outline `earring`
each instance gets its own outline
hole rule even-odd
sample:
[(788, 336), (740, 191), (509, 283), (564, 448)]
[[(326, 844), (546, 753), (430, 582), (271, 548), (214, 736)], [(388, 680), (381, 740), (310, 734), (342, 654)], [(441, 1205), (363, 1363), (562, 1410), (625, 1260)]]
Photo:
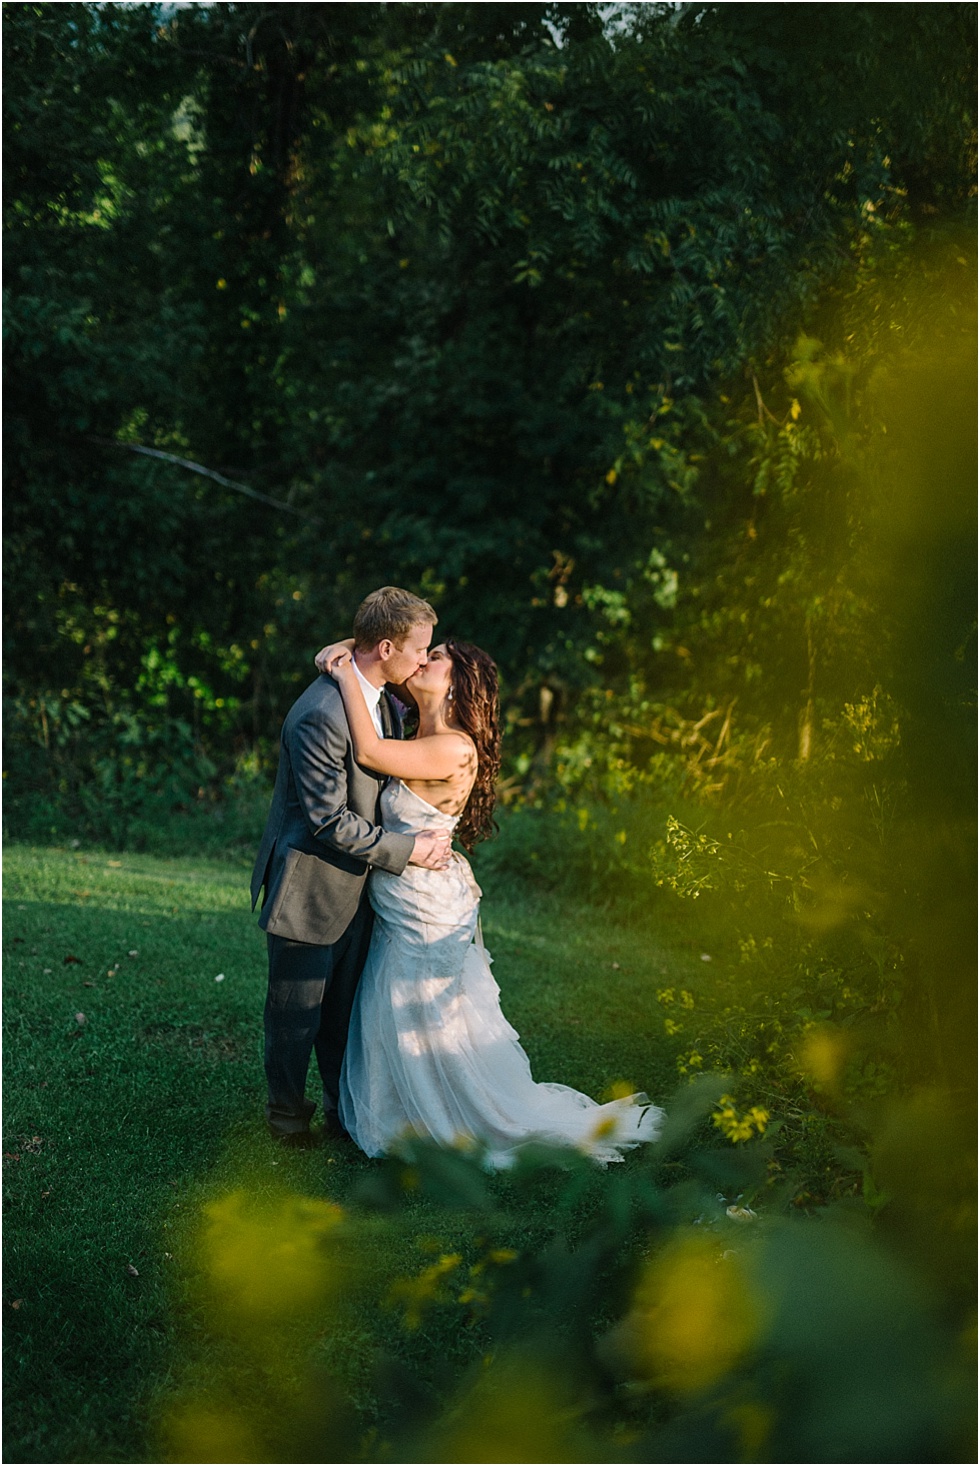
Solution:
[(447, 701), (452, 702), (454, 697), (454, 692), (452, 686), (450, 685), (447, 696)]

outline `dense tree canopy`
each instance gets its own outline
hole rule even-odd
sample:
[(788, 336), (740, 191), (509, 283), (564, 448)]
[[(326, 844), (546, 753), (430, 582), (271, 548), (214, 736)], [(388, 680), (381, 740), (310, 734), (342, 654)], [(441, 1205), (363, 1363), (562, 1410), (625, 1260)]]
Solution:
[(974, 16), (968, 5), (680, 5), (504, 4), (136, 6), (12, 3), (4, 8), (7, 110), (7, 668), (21, 739), (34, 739), (60, 758), (59, 779), (83, 778), (79, 749), (159, 742), (146, 768), (186, 756), (185, 783), (266, 745), (321, 641), (345, 629), (360, 597), (379, 582), (404, 583), (434, 600), (444, 627), (480, 640), (501, 660), (513, 720), (586, 719), (611, 690), (626, 729), (663, 689), (711, 706), (758, 689), (788, 748), (812, 737), (820, 691), (838, 704), (864, 687), (860, 589), (840, 579), (866, 510), (827, 476), (835, 409), (883, 342), (912, 329), (909, 279), (925, 273), (968, 337), (969, 305), (955, 281), (973, 192)]

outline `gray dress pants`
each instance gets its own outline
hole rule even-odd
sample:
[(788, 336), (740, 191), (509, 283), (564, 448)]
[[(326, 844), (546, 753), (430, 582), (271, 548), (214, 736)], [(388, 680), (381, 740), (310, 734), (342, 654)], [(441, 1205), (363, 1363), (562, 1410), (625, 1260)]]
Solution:
[(311, 945), (268, 934), (269, 981), (265, 1009), (265, 1069), (268, 1087), (266, 1116), (271, 1132), (278, 1135), (307, 1131), (316, 1104), (304, 1096), (311, 1052), (315, 1052), (322, 1082), (324, 1114), (337, 1114), (339, 1082), (353, 1002), (369, 946), (373, 915), (365, 892), (353, 920), (338, 941), (329, 946)]

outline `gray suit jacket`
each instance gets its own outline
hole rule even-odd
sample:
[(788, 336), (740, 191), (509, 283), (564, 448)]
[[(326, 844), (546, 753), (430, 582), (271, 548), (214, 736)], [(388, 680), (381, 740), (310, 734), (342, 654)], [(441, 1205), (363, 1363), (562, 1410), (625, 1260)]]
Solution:
[[(279, 766), (271, 808), (250, 883), (253, 910), (263, 884), (267, 890), (258, 924), (277, 936), (314, 945), (331, 945), (342, 936), (358, 908), (369, 866), (375, 865), (399, 875), (411, 856), (414, 840), (410, 835), (385, 832), (378, 824), (378, 803), (386, 777), (361, 768), (354, 759), (352, 742), (339, 687), (323, 674), (297, 699), (287, 715), (282, 729)], [(400, 719), (386, 693), (382, 693), (382, 719), (394, 736), (401, 736)]]

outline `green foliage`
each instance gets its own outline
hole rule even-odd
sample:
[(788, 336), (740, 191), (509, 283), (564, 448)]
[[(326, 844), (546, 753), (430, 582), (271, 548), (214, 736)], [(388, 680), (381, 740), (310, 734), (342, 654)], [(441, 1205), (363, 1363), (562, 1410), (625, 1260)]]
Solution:
[[(458, 1460), (701, 1460), (709, 1440), (713, 1459), (962, 1458), (969, 1386), (952, 1337), (918, 1278), (876, 1239), (861, 1212), (828, 1211), (819, 1223), (767, 1217), (716, 1194), (717, 1185), (738, 1186), (756, 1174), (764, 1155), (691, 1146), (697, 1123), (718, 1092), (704, 1084), (675, 1103), (670, 1128), (639, 1164), (601, 1182), (587, 1160), (568, 1151), (532, 1151), (491, 1187), (476, 1156), (410, 1141), (353, 1189), (346, 1211), (302, 1196), (238, 1191), (211, 1203), (195, 1257), (199, 1306), (210, 1334), (222, 1333), (226, 1349), (219, 1369), (203, 1375), (206, 1333), (179, 1384), (160, 1401), (161, 1434), (167, 1459), (307, 1459), (324, 1451), (367, 1459)], [(374, 1427), (365, 1433), (339, 1378), (317, 1361), (314, 1333), (328, 1297), (335, 1331), (344, 1329), (352, 1293), (389, 1317), (388, 1343), (374, 1358)], [(419, 1238), (421, 1258), (380, 1292), (367, 1273), (379, 1238), (416, 1225), (420, 1204), (455, 1232), (451, 1251), (444, 1233)], [(503, 1245), (517, 1211), (548, 1195), (553, 1221), (549, 1240), (524, 1249)], [(467, 1340), (435, 1360), (427, 1350), (442, 1337)], [(241, 1404), (242, 1374), (255, 1382)]]
[[(757, 1101), (792, 1121), (782, 1143), (828, 1179), (817, 1195), (838, 1184), (832, 1156), (842, 1118), (860, 1136), (871, 1108), (887, 1094), (972, 1070), (972, 912), (974, 908), (975, 618), (973, 397), (975, 316), (969, 246), (957, 231), (939, 234), (929, 249), (864, 269), (824, 312), (825, 343), (801, 336), (784, 366), (780, 417), (775, 387), (754, 382), (739, 404), (723, 395), (730, 455), (710, 454), (724, 524), (681, 585), (657, 655), (672, 701), (659, 698), (635, 614), (610, 635), (631, 671), (620, 698), (611, 689), (584, 702), (589, 719), (556, 734), (551, 772), (559, 792), (538, 784), (539, 822), (568, 838), (576, 820), (590, 848), (589, 865), (609, 897), (633, 900), (654, 881), (665, 897), (696, 905), (713, 978), (691, 1013), (664, 1012), (681, 1074), (712, 1068), (737, 1074), (745, 1104)], [(548, 865), (579, 885), (583, 856), (552, 850)]]
[[(606, 24), (595, 6), (359, 7), (233, 5), (183, 8), (24, 4), (5, 10), (8, 125), (7, 670), (17, 695), (71, 697), (95, 716), (104, 693), (141, 718), (159, 693), (146, 662), (162, 656), (169, 715), (190, 725), (221, 778), (246, 745), (263, 757), (319, 643), (345, 627), (360, 596), (377, 582), (403, 581), (437, 601), (445, 626), (488, 643), (504, 669), (514, 752), (549, 751), (559, 719), (587, 726), (594, 689), (674, 685), (676, 608), (691, 583), (713, 579), (702, 523), (723, 557), (737, 534), (745, 453), (756, 481), (789, 484), (795, 453), (817, 453), (817, 422), (777, 433), (738, 383), (754, 371), (768, 405), (806, 314), (844, 281), (873, 281), (878, 255), (963, 207), (970, 185), (972, 35), (960, 7), (933, 7), (912, 19), (868, 6), (812, 7), (805, 18), (769, 6), (705, 6), (693, 17), (646, 5)], [(762, 625), (745, 673), (793, 681), (802, 631), (789, 615), (770, 652)], [(704, 629), (719, 649), (735, 626), (706, 596)], [(139, 445), (206, 465), (217, 480), (132, 452)], [(824, 596), (808, 618), (816, 637), (842, 610)], [(111, 644), (86, 622), (117, 618)], [(766, 536), (796, 537), (791, 515)], [(718, 412), (719, 389), (734, 403), (734, 417)], [(738, 601), (763, 593), (757, 573)]]
[[(130, 7), (43, 3), (6, 6), (6, 827), (71, 844), (243, 856), (258, 835), (280, 718), (366, 590), (398, 581), (433, 600), (443, 628), (486, 644), (503, 670), (508, 762), (501, 839), (477, 852), (477, 875), (500, 894), (493, 948), (525, 974), (508, 999), (535, 1059), (600, 1088), (622, 1061), (662, 1099), (677, 1079), (693, 1104), (706, 1074), (720, 1104), (690, 1129), (685, 1153), (604, 1179), (543, 1164), (490, 1185), (465, 1157), (428, 1154), (350, 1175), (341, 1232), (380, 1274), (329, 1341), (282, 1343), (295, 1438), (278, 1439), (257, 1403), (251, 1438), (227, 1437), (229, 1379), (268, 1390), (262, 1366), (227, 1334), (197, 1355), (213, 1410), (168, 1450), (323, 1452), (324, 1431), (369, 1460), (391, 1448), (437, 1460), (495, 1451), (557, 1459), (959, 1458), (965, 1451), (932, 1380), (960, 1369), (922, 1288), (958, 1319), (969, 1288), (967, 1116), (973, 1067), (975, 408), (975, 39), (967, 6), (506, 5)], [(72, 1115), (103, 1072), (112, 1098), (88, 1111), (91, 1134), (116, 1133), (113, 1106), (171, 1111), (193, 1061), (224, 1043), (196, 997), (119, 1032), (69, 1074)], [(47, 1270), (136, 1236), (91, 1203), (81, 1238), (51, 1241)], [(169, 1151), (120, 1144), (118, 1169), (133, 1196), (151, 1163), (196, 1156), (197, 1111)], [(120, 1376), (152, 1355), (163, 1277), (113, 1357)], [(56, 1177), (34, 1100), (18, 1097), (15, 1152)], [(72, 1451), (105, 1449), (98, 1413), (120, 1418), (119, 1455), (135, 1437), (100, 1381)], [(257, 1183), (265, 1213), (222, 1213), (229, 1238), (278, 1214), (326, 1215)], [(38, 995), (14, 1022), (25, 1054), (59, 1027)], [(167, 956), (188, 981), (214, 950), (168, 928)], [(78, 1415), (67, 1345), (52, 1333), (62, 1419)], [(213, 1065), (224, 1126), (252, 1085)], [(711, 1328), (684, 1334), (677, 1292), (702, 1299)], [(95, 929), (61, 912), (42, 918), (71, 946)], [(444, 1238), (433, 1254), (404, 1241), (406, 1217)], [(562, 913), (538, 928), (522, 905), (531, 889)], [(29, 1375), (46, 1358), (39, 1331), (17, 1357)], [(687, 1343), (668, 1359), (651, 1342), (676, 1324)], [(205, 1267), (189, 1315), (210, 1330)], [(577, 1358), (548, 1330), (550, 1313), (567, 1320)], [(718, 1213), (717, 1190), (764, 1222)], [(335, 1382), (309, 1388), (310, 1349)], [(119, 972), (119, 923), (99, 965)], [(135, 1051), (154, 1083), (129, 1089)], [(848, 1299), (846, 1317), (827, 1320), (825, 1299)]]

